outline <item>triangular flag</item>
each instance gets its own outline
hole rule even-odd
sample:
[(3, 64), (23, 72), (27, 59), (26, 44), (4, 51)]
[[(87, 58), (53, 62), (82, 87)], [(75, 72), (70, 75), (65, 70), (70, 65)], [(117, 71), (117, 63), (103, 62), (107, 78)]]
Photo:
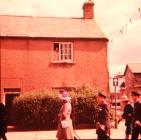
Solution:
[(130, 22), (132, 25), (132, 19), (130, 17)]

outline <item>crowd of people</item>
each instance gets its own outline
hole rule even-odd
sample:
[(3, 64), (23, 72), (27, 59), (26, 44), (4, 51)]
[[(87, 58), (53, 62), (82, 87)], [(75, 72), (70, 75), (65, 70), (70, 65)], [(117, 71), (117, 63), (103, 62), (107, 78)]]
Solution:
[[(121, 117), (118, 122), (119, 122), (123, 119), (125, 119), (125, 124), (126, 128), (125, 133), (125, 139), (131, 139), (135, 140), (138, 139), (139, 135), (141, 135), (141, 110), (140, 93), (136, 92), (133, 91), (131, 94), (133, 102), (133, 104), (132, 105), (127, 97), (128, 96), (122, 96), (122, 100), (121, 100), (124, 106), (123, 113)], [(71, 140), (79, 139), (79, 137), (77, 138), (74, 134), (71, 117), (70, 117), (72, 109), (71, 104), (71, 98), (69, 97), (69, 93), (66, 91), (61, 91), (59, 95), (59, 96), (63, 103), (59, 113), (58, 115), (59, 119), (57, 134), (57, 136), (58, 140), (73, 139)], [(97, 139), (111, 139), (110, 136), (110, 114), (108, 105), (106, 101), (106, 95), (103, 93), (99, 92), (97, 98), (98, 105), (96, 109), (95, 119), (96, 125), (96, 129)]]
[[(122, 98), (121, 100), (124, 106), (123, 113), (121, 117), (118, 122), (118, 123), (123, 119), (125, 119), (125, 124), (126, 128), (125, 135), (125, 139), (131, 139), (135, 140), (138, 139), (139, 135), (141, 135), (141, 110), (140, 93), (136, 92), (133, 91), (131, 94), (133, 102), (133, 104), (130, 103), (129, 98), (126, 97), (128, 96), (122, 96)], [(61, 99), (62, 103), (62, 105), (58, 115), (58, 125), (57, 134), (56, 136), (58, 140), (63, 140), (70, 139), (72, 140), (79, 139), (79, 136), (75, 135), (73, 128), (73, 124), (72, 122), (71, 115), (72, 111), (71, 98), (69, 95), (68, 91), (64, 90), (62, 90), (61, 92), (60, 90), (59, 98)], [(98, 105), (97, 106), (96, 110), (95, 119), (96, 129), (97, 139), (110, 139), (110, 116), (109, 107), (106, 101), (106, 96), (104, 93), (100, 92), (99, 91), (97, 98)], [(5, 133), (7, 132), (7, 117), (6, 108), (4, 104), (0, 103), (0, 140), (7, 140)]]

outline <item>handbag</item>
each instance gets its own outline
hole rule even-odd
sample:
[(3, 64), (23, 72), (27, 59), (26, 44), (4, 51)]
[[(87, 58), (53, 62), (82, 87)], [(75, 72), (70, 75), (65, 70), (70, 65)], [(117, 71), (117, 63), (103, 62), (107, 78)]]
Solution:
[(61, 123), (62, 128), (65, 128), (69, 127), (69, 122), (66, 120), (62, 120)]

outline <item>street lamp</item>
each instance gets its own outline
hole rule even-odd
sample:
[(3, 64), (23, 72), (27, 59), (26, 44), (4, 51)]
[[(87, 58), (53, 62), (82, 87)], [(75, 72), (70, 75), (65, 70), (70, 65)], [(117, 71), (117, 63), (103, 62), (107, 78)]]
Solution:
[(118, 79), (119, 78), (115, 77), (113, 79), (113, 85), (115, 88), (114, 87), (115, 91), (115, 127), (117, 130), (117, 116), (116, 118), (117, 114), (117, 93), (116, 88), (118, 85)]

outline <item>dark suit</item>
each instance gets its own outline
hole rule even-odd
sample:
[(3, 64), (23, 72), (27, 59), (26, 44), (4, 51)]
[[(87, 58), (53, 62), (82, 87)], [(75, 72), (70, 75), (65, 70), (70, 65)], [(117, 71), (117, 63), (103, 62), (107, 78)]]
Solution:
[[(109, 112), (108, 105), (105, 103), (98, 105), (96, 113), (96, 132), (98, 136), (98, 139), (109, 139), (108, 135), (109, 135), (110, 128), (109, 117)], [(100, 125), (104, 126), (104, 130), (102, 130), (100, 126), (102, 126)]]
[(138, 139), (139, 134), (141, 134), (141, 126), (139, 126), (135, 125), (135, 122), (138, 121), (141, 123), (141, 104), (139, 101), (134, 103), (133, 114), (134, 112), (133, 117), (133, 128), (132, 139)]
[(5, 137), (5, 133), (7, 132), (7, 117), (6, 106), (5, 108), (4, 104), (0, 103), (0, 138), (4, 139), (2, 140), (7, 140), (6, 135)]
[(132, 131), (132, 127), (133, 113), (133, 108), (131, 104), (126, 104), (124, 108), (123, 115), (122, 113), (122, 118), (126, 119), (125, 120), (126, 132), (127, 136), (129, 133), (130, 135)]

